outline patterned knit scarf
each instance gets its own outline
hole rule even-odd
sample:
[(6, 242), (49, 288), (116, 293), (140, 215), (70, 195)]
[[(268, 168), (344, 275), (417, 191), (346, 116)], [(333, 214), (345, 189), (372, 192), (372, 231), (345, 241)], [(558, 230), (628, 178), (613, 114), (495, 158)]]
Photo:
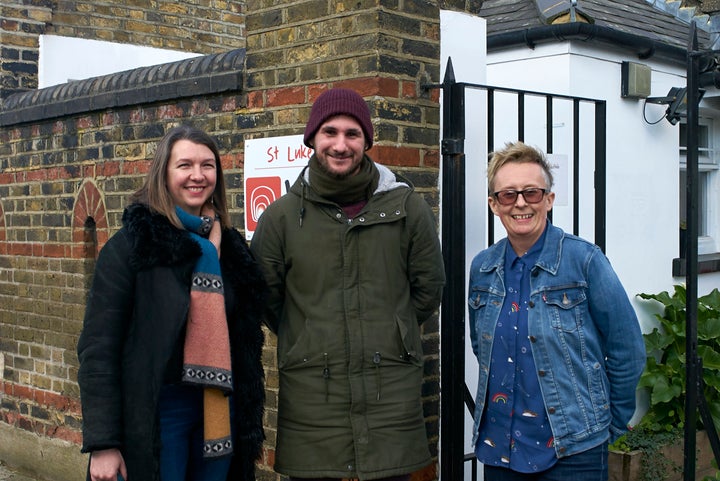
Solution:
[(202, 218), (191, 215), (176, 206), (177, 216), (196, 242), (202, 247), (202, 254), (194, 268), (190, 297), (190, 304), (186, 332), (182, 378), (185, 383), (203, 387), (204, 433), (203, 456), (207, 458), (215, 458), (232, 454), (233, 450), (230, 427), (230, 400), (228, 396), (232, 391), (232, 378), (229, 336), (225, 309), (223, 283), (220, 267), (218, 249), (211, 241), (200, 235), (202, 222)]

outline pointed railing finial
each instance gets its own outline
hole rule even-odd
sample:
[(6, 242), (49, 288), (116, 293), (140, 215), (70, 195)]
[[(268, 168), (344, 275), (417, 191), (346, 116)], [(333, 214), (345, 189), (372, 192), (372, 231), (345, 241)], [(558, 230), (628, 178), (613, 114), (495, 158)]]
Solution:
[(453, 66), (451, 57), (448, 57), (448, 61), (447, 61), (445, 74), (444, 78), (443, 83), (447, 84), (455, 82), (455, 78)]

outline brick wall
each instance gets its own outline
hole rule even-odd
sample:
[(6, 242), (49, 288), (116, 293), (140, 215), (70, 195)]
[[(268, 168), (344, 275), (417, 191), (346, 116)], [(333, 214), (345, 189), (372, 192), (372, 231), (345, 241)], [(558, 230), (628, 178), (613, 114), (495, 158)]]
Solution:
[[(223, 157), (233, 224), (243, 227), (243, 138), (301, 134), (313, 100), (326, 88), (341, 86), (357, 89), (370, 104), (376, 135), (371, 157), (406, 175), (437, 211), (439, 113), (437, 91), (427, 91), (422, 85), (439, 81), (439, 11), (435, 2), (400, 2), (380, 7), (376, 1), (338, 2), (323, 0), (276, 2), (246, 1), (247, 57), (233, 50), (227, 57), (218, 57), (210, 71), (202, 70), (207, 62), (182, 61), (182, 68), (162, 68), (162, 72), (200, 69), (171, 79), (145, 73), (109, 76), (100, 82), (81, 82), (71, 90), (60, 85), (43, 92), (12, 95), (0, 107), (0, 362), (5, 361), (0, 384), (0, 422), (45, 436), (80, 442), (80, 422), (75, 345), (81, 326), (85, 298), (97, 250), (118, 228), (126, 197), (139, 186), (160, 136), (173, 125), (188, 121), (210, 132), (218, 141)], [(437, 454), (439, 403), (439, 327), (436, 319), (424, 324), (425, 373), (424, 406), (432, 453)], [(267, 377), (266, 448), (258, 472), (259, 480), (279, 480), (272, 469), (277, 411), (277, 374), (274, 336), (268, 333), (264, 356)], [(115, 28), (99, 28), (102, 2), (60, 2), (52, 13), (54, 31), (93, 36)], [(432, 467), (414, 475), (414, 481), (426, 481), (436, 478)], [(71, 16), (69, 3), (88, 12), (86, 16)], [(105, 23), (120, 22), (109, 12)]]
[(46, 33), (56, 35), (91, 39), (200, 53), (215, 53), (245, 46), (245, 2), (225, 0), (155, 0), (151, 2), (144, 0), (112, 0), (100, 1), (78, 0), (59, 0), (53, 9), (51, 22)]
[(397, 2), (394, 9), (379, 8), (374, 0), (349, 3), (320, 0), (288, 3), (284, 6), (263, 7), (269, 2), (250, 0), (248, 4), (247, 27), (247, 75), (248, 107), (265, 112), (263, 134), (270, 127), (275, 135), (289, 131), (301, 131), (309, 112), (309, 106), (317, 95), (329, 87), (343, 86), (353, 88), (370, 99), (371, 112), (375, 124), (377, 149), (374, 155), (380, 160), (394, 165), (410, 167), (437, 167), (439, 115), (436, 91), (425, 91), (422, 85), (439, 81), (439, 12), (437, 4), (430, 2)]
[(89, 39), (205, 54), (210, 54), (245, 47), (245, 2), (225, 0), (157, 0), (150, 2), (145, 0), (103, 1), (78, 0), (68, 1), (35, 0), (31, 2), (20, 0), (6, 0), (0, 7), (0, 33), (2, 37), (0, 57), (0, 106), (2, 100), (13, 93), (38, 88), (38, 78), (39, 36), (44, 34)]
[(180, 123), (191, 123), (211, 133), (221, 147), (223, 165), (229, 187), (233, 224), (242, 225), (242, 206), (237, 203), (241, 198), (242, 136), (237, 127), (242, 96), (236, 93), (184, 98), (162, 103), (138, 105), (112, 111), (99, 111), (0, 128), (0, 207), (0, 358), (4, 367), (0, 376), (0, 421), (16, 428), (78, 444), (81, 440), (76, 345), (82, 322), (85, 301), (97, 251), (120, 226), (120, 218), (128, 195), (140, 186), (158, 140), (170, 128)]
[(38, 88), (39, 35), (44, 34), (46, 27), (52, 16), (51, 1), (47, 0), (28, 5), (21, 1), (4, 1), (0, 6), (0, 106), (5, 97), (15, 92)]

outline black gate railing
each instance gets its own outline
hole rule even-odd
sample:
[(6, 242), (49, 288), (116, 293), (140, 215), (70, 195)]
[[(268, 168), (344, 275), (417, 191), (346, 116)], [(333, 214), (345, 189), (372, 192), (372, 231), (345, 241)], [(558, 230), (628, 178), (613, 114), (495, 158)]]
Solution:
[[(572, 125), (572, 170), (570, 185), (572, 208), (572, 233), (579, 235), (581, 223), (580, 214), (581, 169), (593, 168), (594, 210), (593, 223), (594, 241), (604, 252), (606, 231), (606, 101), (491, 86), (456, 82), (451, 61), (449, 59), (443, 84), (427, 86), (442, 89), (443, 128), (441, 145), (442, 163), (442, 225), (441, 234), (447, 281), (441, 308), (441, 347), (440, 386), (441, 391), (440, 432), (440, 481), (459, 481), (465, 479), (466, 463), (470, 462), (469, 475), (473, 481), (477, 479), (478, 466), (473, 453), (465, 453), (464, 439), (465, 407), (472, 417), (474, 409), (473, 397), (465, 382), (465, 361), (466, 269), (466, 192), (465, 185), (466, 89), (486, 91), (487, 132), (471, 132), (472, 137), (486, 135), (487, 151), (492, 152), (495, 147), (497, 122), (501, 122), (505, 125), (514, 118), (516, 122), (515, 137), (506, 141), (525, 140), (527, 129), (527, 98), (544, 99), (545, 139), (545, 151), (550, 154), (554, 151), (556, 140), (552, 129), (556, 120), (555, 106), (557, 101), (569, 102), (572, 107), (569, 115)], [(516, 110), (513, 114), (506, 109), (496, 109), (497, 93), (516, 96)], [(487, 244), (492, 244), (495, 239), (493, 214), (488, 210), (486, 226)], [(589, 104), (592, 109), (591, 118), (587, 121), (581, 112), (582, 104)], [(582, 125), (590, 125), (593, 129), (592, 135), (588, 136)], [(592, 144), (589, 156), (583, 142)]]

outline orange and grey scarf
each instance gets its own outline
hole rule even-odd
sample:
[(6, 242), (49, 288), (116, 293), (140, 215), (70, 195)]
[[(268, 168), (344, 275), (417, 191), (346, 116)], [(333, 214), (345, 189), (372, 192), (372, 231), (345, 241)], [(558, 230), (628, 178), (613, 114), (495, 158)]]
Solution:
[(203, 457), (214, 458), (230, 455), (233, 450), (230, 426), (230, 400), (229, 396), (232, 391), (232, 378), (229, 336), (225, 308), (223, 283), (219, 260), (218, 248), (206, 236), (202, 218), (188, 214), (180, 208), (176, 208), (179, 219), (195, 241), (199, 243), (202, 249), (202, 254), (195, 266), (192, 279), (189, 314), (187, 321), (182, 378), (183, 382), (203, 388), (204, 432)]

